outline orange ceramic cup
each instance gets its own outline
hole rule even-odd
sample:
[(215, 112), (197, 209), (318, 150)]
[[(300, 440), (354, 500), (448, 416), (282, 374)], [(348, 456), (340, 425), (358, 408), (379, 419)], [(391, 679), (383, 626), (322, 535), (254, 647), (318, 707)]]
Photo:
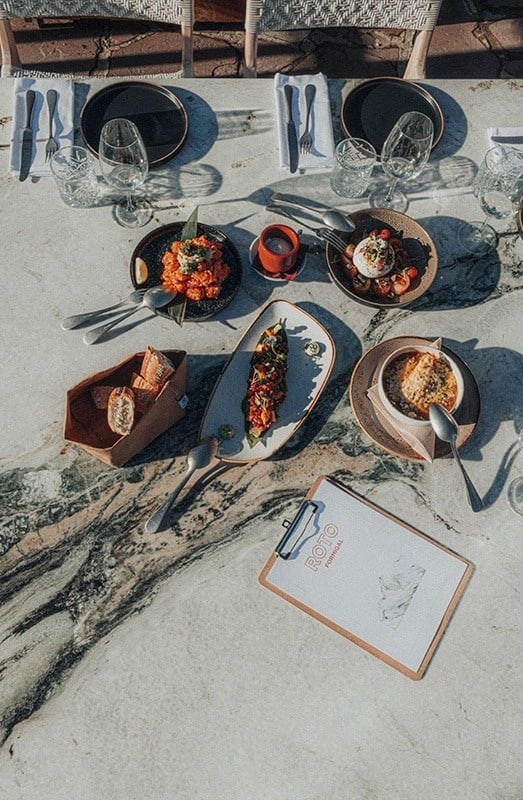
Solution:
[(286, 225), (275, 224), (266, 227), (262, 231), (259, 238), (258, 253), (258, 257), (264, 270), (274, 274), (287, 272), (295, 265), (300, 245), (300, 240), (298, 235), (294, 229)]

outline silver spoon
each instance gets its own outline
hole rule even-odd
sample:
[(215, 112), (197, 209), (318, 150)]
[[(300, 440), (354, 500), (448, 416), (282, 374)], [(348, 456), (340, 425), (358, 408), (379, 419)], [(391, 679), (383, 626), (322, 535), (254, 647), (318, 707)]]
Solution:
[(174, 502), (194, 471), (207, 466), (216, 454), (219, 442), (218, 438), (213, 435), (202, 440), (194, 447), (189, 451), (187, 459), (188, 467), (185, 475), (176, 488), (164, 503), (146, 522), (144, 527), (147, 533), (155, 533), (160, 529), (164, 519)]
[(455, 420), (449, 412), (439, 403), (433, 403), (429, 408), (429, 418), (432, 426), (438, 438), (450, 444), (452, 453), (457, 462), (465, 481), (470, 505), (473, 511), (480, 511), (483, 507), (483, 503), (464, 468), (462, 461), (456, 446), (456, 441), (458, 430), (458, 426)]
[(164, 306), (168, 303), (176, 296), (175, 293), (167, 291), (161, 286), (149, 288), (144, 295), (141, 303), (136, 307), (106, 324), (88, 331), (83, 338), (84, 343), (89, 345), (94, 343), (107, 333), (110, 329), (128, 317), (145, 307), (154, 311)]
[(124, 300), (113, 305), (94, 311), (68, 317), (63, 320), (61, 324), (62, 329), (67, 330), (72, 329), (90, 321), (94, 317), (110, 312), (130, 303), (135, 304), (139, 304), (142, 300), (144, 296), (144, 290), (135, 290)]
[(271, 198), (271, 204), (284, 205), (303, 209), (319, 216), (326, 225), (336, 230), (349, 233), (355, 231), (355, 226), (351, 219), (346, 216), (340, 209), (330, 208), (323, 209), (295, 201), (280, 193), (274, 193)]

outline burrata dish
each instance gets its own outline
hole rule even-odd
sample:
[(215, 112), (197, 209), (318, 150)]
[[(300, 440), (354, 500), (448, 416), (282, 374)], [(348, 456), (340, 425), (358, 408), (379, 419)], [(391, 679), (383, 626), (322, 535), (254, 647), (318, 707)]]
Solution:
[(389, 273), (393, 269), (395, 262), (395, 253), (394, 249), (385, 238), (377, 236), (369, 236), (358, 243), (355, 248), (352, 259), (354, 265), (362, 275), (368, 278), (379, 278)]

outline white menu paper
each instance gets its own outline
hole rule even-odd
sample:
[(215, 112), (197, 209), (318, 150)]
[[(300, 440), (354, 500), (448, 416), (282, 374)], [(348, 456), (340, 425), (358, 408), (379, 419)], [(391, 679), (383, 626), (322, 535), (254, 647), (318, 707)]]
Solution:
[(321, 478), (316, 483), (292, 532), (282, 538), (280, 554), (272, 556), (259, 579), (262, 583), (372, 652), (413, 677), (420, 677), (428, 662), (427, 655), (441, 634), (472, 571), (471, 565), (460, 557), (327, 478)]

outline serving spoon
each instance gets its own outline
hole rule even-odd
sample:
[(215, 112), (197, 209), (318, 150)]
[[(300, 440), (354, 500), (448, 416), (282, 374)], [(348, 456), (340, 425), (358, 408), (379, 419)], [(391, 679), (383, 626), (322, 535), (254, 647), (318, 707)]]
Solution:
[(189, 451), (187, 459), (188, 468), (183, 478), (172, 493), (163, 504), (146, 522), (144, 527), (147, 533), (156, 533), (160, 529), (164, 519), (183, 488), (195, 470), (200, 469), (208, 465), (212, 459), (216, 454), (219, 442), (217, 436), (211, 436), (201, 440), (201, 441)]
[(471, 481), (464, 467), (456, 446), (456, 442), (458, 430), (458, 426), (455, 420), (449, 412), (439, 403), (432, 403), (429, 408), (429, 419), (434, 430), (439, 439), (450, 444), (452, 453), (457, 462), (463, 476), (467, 490), (469, 502), (473, 511), (480, 511), (483, 507), (483, 503)]
[(146, 291), (140, 304), (129, 311), (106, 324), (93, 329), (85, 334), (83, 338), (84, 343), (89, 345), (94, 343), (107, 333), (110, 329), (121, 322), (128, 317), (145, 307), (154, 311), (168, 304), (176, 296), (175, 293), (168, 291), (161, 286), (157, 286), (151, 288)]
[(105, 313), (108, 313), (121, 307), (127, 304), (139, 304), (142, 300), (144, 296), (144, 290), (135, 290), (124, 300), (120, 302), (98, 310), (77, 315), (70, 316), (64, 319), (61, 324), (62, 329), (67, 330), (72, 329), (90, 321), (93, 317), (97, 317)]
[(280, 193), (274, 193), (271, 197), (271, 204), (290, 206), (303, 209), (317, 215), (321, 218), (325, 225), (339, 231), (349, 233), (355, 231), (355, 226), (351, 219), (346, 216), (341, 210), (334, 208), (327, 208), (323, 209), (295, 201)]

